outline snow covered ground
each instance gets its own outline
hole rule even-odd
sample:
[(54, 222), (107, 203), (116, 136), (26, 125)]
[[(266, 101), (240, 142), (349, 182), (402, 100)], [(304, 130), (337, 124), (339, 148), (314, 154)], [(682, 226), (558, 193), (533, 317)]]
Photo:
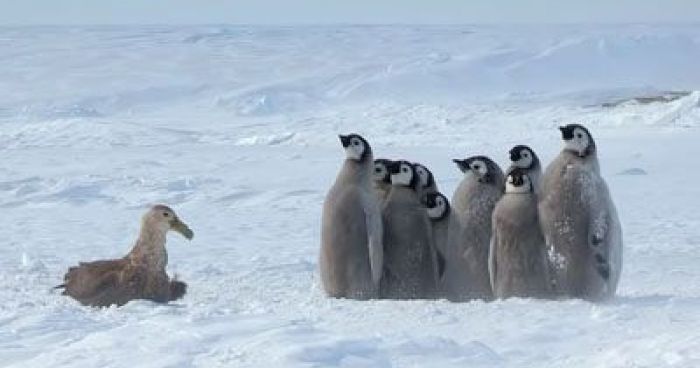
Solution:
[[(204, 27), (0, 28), (0, 363), (4, 367), (337, 367), (700, 367), (700, 175), (697, 162), (700, 152), (700, 26), (628, 26), (488, 27)], [(591, 128), (600, 149), (602, 168), (618, 206), (625, 233), (625, 265), (617, 299), (599, 306), (581, 301), (550, 302), (519, 299), (459, 304), (443, 301), (354, 301), (325, 299), (320, 289), (317, 268), (321, 203), (344, 157), (335, 135), (358, 131), (371, 141), (377, 156), (422, 161), (432, 168), (442, 189), (450, 197), (461, 176), (449, 159), (484, 153), (506, 165), (508, 148), (517, 143), (529, 143), (546, 163), (561, 149), (557, 125), (580, 121)], [(50, 291), (68, 267), (82, 260), (122, 256), (131, 246), (145, 205), (161, 202), (171, 205), (196, 233), (191, 243), (176, 235), (169, 237), (169, 270), (190, 284), (186, 298), (168, 306), (136, 301), (122, 308), (90, 309)], [(647, 103), (632, 97), (663, 95), (664, 90), (685, 92), (672, 101)]]

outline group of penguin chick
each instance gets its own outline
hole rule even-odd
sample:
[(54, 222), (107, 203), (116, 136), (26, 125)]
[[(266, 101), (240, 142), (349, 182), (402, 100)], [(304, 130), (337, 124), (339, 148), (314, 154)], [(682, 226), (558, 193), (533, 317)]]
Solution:
[(450, 202), (439, 190), (431, 171), (423, 165), (403, 160), (374, 159), (371, 145), (358, 134), (339, 136), (347, 157), (324, 202), (321, 233), (320, 270), (322, 285), (327, 295), (340, 298), (365, 299), (431, 299), (444, 298), (454, 301), (516, 297), (526, 297), (552, 299), (573, 298), (602, 301), (615, 295), (622, 266), (622, 232), (616, 210), (599, 168), (596, 144), (587, 128), (577, 123), (560, 127), (564, 148), (543, 174), (539, 159), (531, 148), (520, 144), (509, 151), (511, 163), (505, 174), (494, 161), (483, 155), (454, 161), (464, 175)]

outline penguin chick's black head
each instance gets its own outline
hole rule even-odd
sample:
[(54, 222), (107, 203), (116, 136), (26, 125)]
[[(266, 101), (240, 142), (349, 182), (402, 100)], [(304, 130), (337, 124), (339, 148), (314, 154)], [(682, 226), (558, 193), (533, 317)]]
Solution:
[(415, 170), (418, 176), (420, 183), (423, 188), (427, 188), (433, 186), (434, 182), (434, 178), (432, 172), (425, 166), (419, 163), (414, 163)]
[(427, 208), (429, 217), (433, 220), (437, 221), (442, 219), (446, 217), (450, 211), (450, 207), (448, 199), (441, 193), (428, 193), (425, 198), (426, 208)]
[(342, 145), (346, 152), (347, 158), (357, 161), (363, 161), (371, 152), (371, 148), (368, 142), (361, 136), (357, 134), (350, 134), (348, 135), (339, 135), (339, 138)]
[(592, 136), (587, 128), (579, 124), (567, 124), (569, 125), (559, 127), (565, 144), (565, 150), (573, 152), (582, 157), (589, 155), (595, 152), (595, 143)]
[(563, 141), (564, 140), (570, 140), (573, 138), (573, 134), (574, 124), (570, 124), (565, 126), (560, 126), (559, 129), (561, 132)]
[(485, 183), (493, 181), (494, 176), (494, 172), (497, 166), (491, 159), (485, 156), (473, 156), (466, 159), (455, 159), (453, 160), (461, 171), (466, 174), (466, 173), (471, 172), (476, 175), (480, 182)]
[(391, 184), (391, 178), (390, 174), (389, 167), (392, 161), (387, 159), (375, 159), (374, 162), (373, 176), (374, 180), (378, 182), (382, 182), (386, 184)]
[(537, 163), (538, 159), (533, 150), (529, 146), (523, 145), (515, 145), (509, 152), (510, 159), (514, 166), (516, 166), (520, 168), (529, 169), (533, 168)]
[(394, 185), (406, 186), (415, 189), (418, 181), (417, 174), (415, 168), (413, 164), (409, 162), (404, 160), (394, 161), (389, 164), (389, 171), (391, 175), (391, 183)]
[(518, 145), (518, 146), (513, 147), (509, 152), (510, 160), (513, 162), (517, 161), (521, 159), (521, 148), (525, 146)]
[(516, 168), (509, 172), (506, 181), (506, 187), (505, 189), (506, 193), (531, 193), (533, 189), (530, 179), (525, 169)]
[(510, 178), (509, 182), (514, 186), (519, 187), (523, 185), (524, 183), (522, 172), (518, 170), (514, 170), (516, 171), (511, 172), (509, 176)]

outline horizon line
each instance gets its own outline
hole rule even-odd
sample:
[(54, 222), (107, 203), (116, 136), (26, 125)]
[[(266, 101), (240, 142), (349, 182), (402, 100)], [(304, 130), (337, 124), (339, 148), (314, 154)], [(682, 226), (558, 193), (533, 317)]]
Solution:
[(700, 25), (700, 20), (696, 21), (574, 21), (570, 22), (566, 21), (541, 22), (517, 21), (493, 22), (489, 21), (479, 22), (446, 22), (442, 23), (436, 22), (281, 22), (277, 23), (235, 22), (187, 22), (141, 23), (116, 22), (112, 23), (6, 23), (0, 24), (0, 28), (7, 27), (108, 27), (115, 26), (119, 27), (136, 26), (153, 27), (172, 26), (232, 26), (255, 27), (295, 27), (299, 26), (316, 27), (326, 27), (330, 26), (347, 27), (380, 26), (429, 26), (433, 27), (456, 26), (582, 26), (586, 25), (593, 26), (597, 25), (604, 26), (656, 26), (663, 25), (686, 26)]

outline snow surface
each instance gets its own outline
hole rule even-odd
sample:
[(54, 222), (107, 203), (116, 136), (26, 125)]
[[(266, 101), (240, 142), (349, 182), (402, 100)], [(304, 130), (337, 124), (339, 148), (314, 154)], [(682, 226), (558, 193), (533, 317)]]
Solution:
[[(628, 26), (292, 27), (158, 27), (0, 28), (0, 239), (0, 366), (7, 367), (411, 367), (700, 367), (700, 235), (698, 158), (700, 153), (700, 26)], [(335, 134), (358, 131), (370, 140), (378, 157), (416, 159), (432, 168), (442, 190), (450, 197), (461, 176), (449, 159), (487, 153), (505, 165), (510, 146), (529, 143), (546, 163), (562, 148), (556, 126), (569, 122), (585, 122), (597, 139), (603, 171), (619, 209), (625, 236), (625, 264), (617, 298), (600, 306), (582, 301), (539, 301), (523, 299), (458, 304), (445, 301), (357, 301), (325, 299), (320, 289), (317, 265), (321, 203), (344, 157)], [(192, 243), (172, 234), (169, 240), (169, 271), (190, 284), (186, 298), (166, 306), (138, 300), (122, 308), (90, 309), (50, 291), (77, 261), (121, 256), (130, 249), (145, 205), (159, 202), (171, 204), (196, 233)], [(689, 92), (670, 102), (641, 103), (633, 97), (658, 95), (666, 91)]]

